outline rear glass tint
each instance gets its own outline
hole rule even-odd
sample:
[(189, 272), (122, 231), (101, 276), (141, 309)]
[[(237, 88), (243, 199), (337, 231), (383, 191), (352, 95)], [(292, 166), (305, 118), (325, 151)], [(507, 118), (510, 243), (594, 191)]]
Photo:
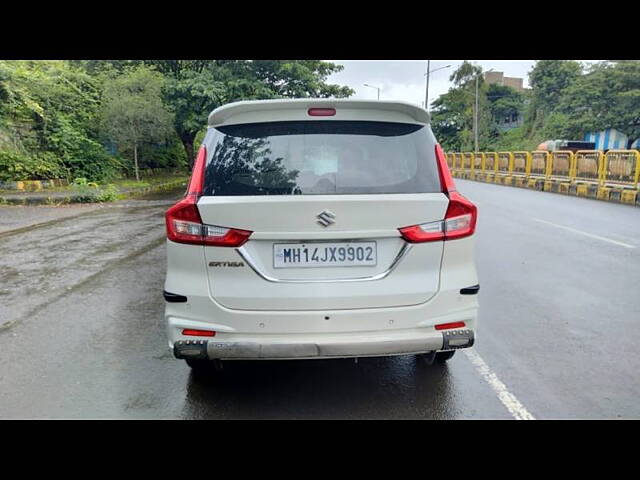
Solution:
[(285, 122), (257, 123), (223, 126), (210, 129), (205, 141), (209, 154), (205, 175), (205, 195), (259, 195), (418, 193), (440, 192), (440, 187), (434, 149), (434, 139), (428, 127), (422, 125), (371, 121), (290, 121)]

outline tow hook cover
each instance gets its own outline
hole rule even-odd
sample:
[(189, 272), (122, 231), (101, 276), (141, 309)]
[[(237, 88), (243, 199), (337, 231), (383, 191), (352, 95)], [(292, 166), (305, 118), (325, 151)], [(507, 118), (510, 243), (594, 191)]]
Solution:
[(179, 359), (207, 359), (207, 341), (201, 340), (179, 340), (174, 343), (174, 356)]
[(474, 334), (472, 330), (462, 329), (464, 330), (450, 330), (443, 332), (443, 350), (446, 350), (471, 347), (474, 343)]

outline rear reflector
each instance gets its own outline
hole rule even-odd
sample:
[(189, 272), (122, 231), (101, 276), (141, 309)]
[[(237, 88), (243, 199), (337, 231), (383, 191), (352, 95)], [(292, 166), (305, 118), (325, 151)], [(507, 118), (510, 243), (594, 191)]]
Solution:
[(453, 323), (448, 323), (435, 325), (435, 329), (438, 330), (444, 330), (449, 329), (460, 328), (465, 327), (465, 322), (451, 322)]
[(337, 113), (335, 108), (311, 108), (309, 109), (308, 110), (308, 115), (313, 116), (333, 116)]
[(201, 336), (214, 337), (216, 333), (215, 331), (202, 330), (190, 329), (183, 329), (182, 331), (182, 335), (189, 336)]

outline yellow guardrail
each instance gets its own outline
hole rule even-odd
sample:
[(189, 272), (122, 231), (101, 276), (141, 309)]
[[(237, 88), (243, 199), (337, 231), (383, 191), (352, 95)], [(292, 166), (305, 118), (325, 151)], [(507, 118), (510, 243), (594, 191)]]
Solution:
[(463, 152), (462, 155), (462, 169), (470, 171), (471, 169), (473, 158), (473, 153), (469, 152)]
[(612, 184), (617, 185), (633, 186), (637, 188), (639, 179), (640, 167), (640, 152), (636, 150), (611, 150), (605, 153), (602, 171), (602, 180), (605, 185)]
[(496, 172), (498, 165), (498, 156), (497, 152), (485, 152), (485, 161), (484, 172), (493, 174)]
[(498, 165), (497, 172), (503, 174), (510, 174), (512, 170), (513, 166), (513, 161), (514, 155), (510, 152), (498, 152)]
[(530, 170), (529, 175), (533, 177), (546, 177), (549, 175), (550, 161), (550, 152), (546, 151), (542, 151), (538, 150), (531, 153), (531, 166)]
[(638, 189), (640, 178), (640, 150), (611, 150), (606, 153), (598, 150), (560, 151), (552, 152), (537, 150), (536, 151), (492, 152), (448, 152), (447, 162), (451, 170), (464, 176), (477, 177), (491, 181), (510, 184), (513, 180), (518, 185), (523, 183), (522, 179), (531, 179), (530, 185), (537, 185), (543, 179), (545, 184), (561, 183), (564, 189), (568, 183), (580, 191), (593, 188), (618, 187), (629, 189)]
[(603, 164), (604, 156), (602, 151), (584, 150), (580, 150), (575, 153), (575, 166), (573, 179), (580, 182), (600, 183), (603, 169)]
[(460, 153), (454, 153), (454, 168), (460, 170), (458, 169), (462, 169), (462, 154)]
[(473, 154), (473, 157), (472, 170), (477, 171), (483, 171), (484, 169), (485, 155), (483, 152), (477, 152)]
[(445, 153), (445, 156), (448, 167), (451, 170), (453, 170), (453, 164), (454, 154), (452, 153)]
[(560, 180), (570, 180), (573, 172), (573, 164), (574, 154), (570, 151), (555, 151), (551, 153), (550, 176)]
[(531, 163), (531, 153), (524, 151), (514, 151), (513, 154), (513, 173), (519, 175), (529, 175)]

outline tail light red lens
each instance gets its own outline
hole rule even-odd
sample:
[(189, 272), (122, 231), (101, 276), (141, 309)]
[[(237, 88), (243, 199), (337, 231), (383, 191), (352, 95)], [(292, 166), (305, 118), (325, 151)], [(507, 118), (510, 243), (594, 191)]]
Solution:
[(311, 116), (335, 116), (336, 112), (336, 108), (311, 108), (309, 109), (308, 110), (308, 115)]
[(438, 330), (444, 330), (449, 329), (460, 328), (465, 327), (465, 322), (450, 322), (452, 323), (448, 323), (435, 325), (435, 329)]
[(446, 161), (446, 157), (440, 145), (436, 143), (435, 150), (436, 160), (438, 168), (440, 181), (442, 192), (446, 194), (456, 191), (456, 188), (450, 170)]
[(204, 336), (211, 337), (215, 336), (216, 332), (214, 331), (205, 330), (187, 329), (183, 329), (182, 331), (182, 335), (189, 336)]
[(197, 201), (203, 190), (204, 182), (204, 170), (206, 155), (206, 150), (204, 146), (200, 150), (196, 160), (186, 196), (170, 208), (165, 215), (167, 238), (172, 241), (178, 243), (214, 246), (239, 247), (247, 241), (252, 232), (250, 231), (203, 224), (197, 206)]
[(402, 236), (408, 243), (417, 243), (452, 240), (471, 236), (475, 231), (477, 219), (477, 207), (463, 196), (456, 191), (445, 157), (440, 145), (436, 145), (435, 150), (442, 192), (448, 196), (449, 202), (444, 220), (405, 227), (399, 229)]

